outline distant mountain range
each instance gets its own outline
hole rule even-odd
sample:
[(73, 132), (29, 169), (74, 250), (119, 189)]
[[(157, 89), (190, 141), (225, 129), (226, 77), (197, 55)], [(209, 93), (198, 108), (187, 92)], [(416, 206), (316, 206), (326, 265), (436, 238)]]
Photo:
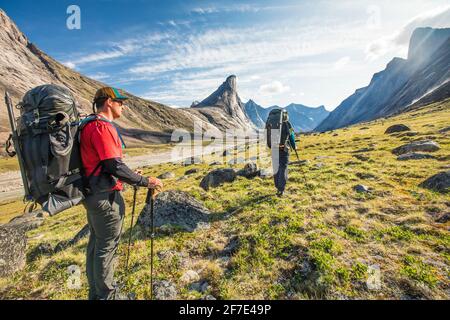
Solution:
[[(296, 104), (292, 103), (287, 106), (282, 108), (288, 111), (290, 121), (296, 132), (306, 132), (312, 130), (328, 116), (330, 112), (326, 110), (324, 106), (320, 106), (315, 108), (306, 106), (301, 104)], [(249, 100), (245, 105), (245, 110), (248, 116), (257, 128), (264, 128), (268, 115), (272, 109), (281, 107), (277, 106), (273, 106), (266, 108), (264, 108), (256, 103), (252, 100)]]
[(341, 103), (325, 120), (316, 127), (314, 131), (327, 131), (365, 121), (369, 121), (377, 118), (384, 117), (399, 113), (422, 101), (432, 102), (441, 100), (450, 96), (450, 28), (439, 29), (427, 28), (416, 28), (413, 33), (410, 40), (407, 59), (394, 58), (389, 62), (384, 70), (373, 75), (371, 82), (368, 86), (358, 89)]

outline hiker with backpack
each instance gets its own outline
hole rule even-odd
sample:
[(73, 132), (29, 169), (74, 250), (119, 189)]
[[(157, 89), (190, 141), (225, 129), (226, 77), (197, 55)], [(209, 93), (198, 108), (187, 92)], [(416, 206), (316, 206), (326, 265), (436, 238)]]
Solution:
[[(122, 161), (122, 147), (125, 146), (119, 132), (112, 121), (120, 117), (124, 107), (123, 102), (128, 99), (115, 88), (108, 87), (99, 89), (94, 98), (94, 113), (81, 121), (76, 100), (69, 89), (61, 85), (48, 84), (36, 87), (28, 91), (17, 105), (21, 115), (16, 119), (14, 112), (14, 106), (8, 93), (4, 93), (12, 132), (6, 144), (6, 151), (12, 157), (17, 155), (25, 191), (24, 200), (40, 204), (44, 210), (52, 216), (81, 203), (86, 207), (90, 235), (87, 250), (86, 269), (89, 286), (89, 299), (115, 299), (117, 290), (113, 282), (113, 257), (118, 247), (124, 219), (125, 205), (121, 192), (123, 188), (123, 182), (138, 187), (146, 187), (153, 196), (162, 190), (163, 185), (158, 179), (151, 177), (147, 178), (129, 169)], [(13, 145), (15, 151), (10, 150)]]
[(273, 173), (274, 173), (274, 181), (277, 191), (276, 195), (280, 197), (284, 194), (288, 177), (289, 149), (296, 151), (296, 144), (294, 131), (289, 119), (287, 111), (282, 109), (277, 108), (270, 111), (266, 124), (267, 140), (267, 146), (271, 149)]
[(128, 98), (120, 93), (116, 88), (106, 87), (98, 90), (93, 100), (94, 113), (82, 122), (80, 130), (80, 149), (84, 172), (87, 181), (89, 193), (84, 200), (90, 232), (90, 236), (87, 248), (86, 271), (89, 284), (89, 299), (114, 299), (117, 292), (117, 289), (113, 282), (114, 269), (113, 264), (113, 257), (118, 247), (124, 220), (125, 204), (121, 192), (125, 183), (138, 187), (146, 187), (160, 192), (163, 186), (161, 181), (153, 177), (148, 178), (133, 171), (125, 165), (122, 159), (122, 150), (124, 144), (120, 134), (112, 121), (120, 117), (123, 111), (124, 103)]

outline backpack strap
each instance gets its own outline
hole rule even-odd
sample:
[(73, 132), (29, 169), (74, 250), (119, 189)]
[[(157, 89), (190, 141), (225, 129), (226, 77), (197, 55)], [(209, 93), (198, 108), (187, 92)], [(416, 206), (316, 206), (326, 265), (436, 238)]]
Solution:
[[(86, 119), (81, 120), (79, 125), (80, 127), (80, 131), (89, 123), (96, 120), (105, 122), (109, 123), (115, 128), (121, 142), (122, 146), (122, 148), (126, 148), (126, 145), (120, 132), (115, 124), (111, 121), (102, 117), (98, 117), (98, 115), (96, 114), (92, 114), (85, 118)], [(78, 137), (78, 141), (80, 142), (80, 134)]]

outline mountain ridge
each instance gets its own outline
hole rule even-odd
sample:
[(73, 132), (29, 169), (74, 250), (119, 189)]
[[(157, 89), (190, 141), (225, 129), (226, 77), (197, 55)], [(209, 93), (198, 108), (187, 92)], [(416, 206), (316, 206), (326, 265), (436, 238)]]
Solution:
[(289, 115), (290, 121), (296, 132), (307, 132), (313, 130), (329, 113), (323, 105), (316, 107), (311, 107), (301, 104), (291, 103), (283, 108), (276, 105), (265, 108), (257, 104), (254, 100), (250, 99), (245, 105), (246, 112), (257, 128), (265, 128), (265, 122), (270, 111), (275, 108), (287, 109)]
[[(432, 29), (434, 28), (415, 28), (410, 40), (408, 58), (404, 59), (395, 57), (387, 64), (385, 69), (374, 74), (369, 84), (365, 87), (356, 89), (354, 93), (345, 99), (314, 130), (319, 131), (326, 131), (399, 113), (425, 95), (433, 88), (438, 88), (443, 85), (448, 86), (448, 79), (450, 79), (450, 28)], [(440, 90), (441, 94), (436, 99), (441, 100), (446, 97), (447, 90)], [(434, 101), (426, 100), (430, 103)]]

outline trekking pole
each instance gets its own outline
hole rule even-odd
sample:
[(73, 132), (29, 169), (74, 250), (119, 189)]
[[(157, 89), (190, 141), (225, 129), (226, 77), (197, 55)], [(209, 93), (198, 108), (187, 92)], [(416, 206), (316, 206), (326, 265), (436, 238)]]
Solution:
[(154, 194), (154, 189), (149, 189), (147, 196), (146, 203), (150, 205), (150, 218), (151, 222), (150, 225), (151, 233), (150, 237), (151, 245), (151, 250), (150, 255), (151, 261), (150, 269), (151, 273), (150, 278), (151, 285), (150, 292), (150, 297), (152, 301), (153, 299), (153, 277), (154, 247), (154, 239), (155, 235), (154, 230), (154, 202), (153, 198)]
[(134, 222), (135, 208), (136, 204), (137, 188), (138, 187), (134, 186), (133, 201), (132, 213), (131, 222), (129, 239), (128, 246), (126, 262), (126, 271), (128, 271), (130, 252), (130, 251), (132, 236)]
[(4, 97), (7, 108), (10, 125), (12, 133), (11, 137), (14, 147), (18, 160), (22, 180), (25, 193), (24, 200), (31, 201), (32, 197), (27, 178), (25, 168), (22, 152), (17, 131), (16, 119), (15, 118), (12, 101), (8, 92), (5, 90), (5, 97)]

